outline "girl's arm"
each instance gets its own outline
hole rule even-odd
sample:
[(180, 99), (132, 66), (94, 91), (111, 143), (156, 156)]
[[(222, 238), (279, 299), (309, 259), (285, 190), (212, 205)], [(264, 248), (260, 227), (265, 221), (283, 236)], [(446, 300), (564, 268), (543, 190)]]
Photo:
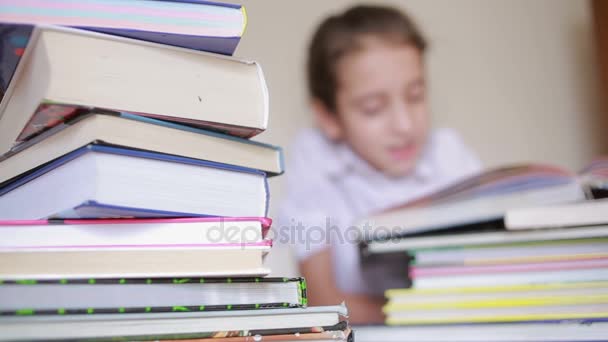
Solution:
[(335, 280), (331, 252), (329, 248), (325, 248), (300, 262), (300, 270), (304, 277), (306, 278), (310, 305), (334, 305), (340, 302), (344, 301), (348, 307), (349, 315), (349, 321), (354, 324), (384, 323), (384, 316), (381, 309), (385, 302), (383, 297), (374, 297), (363, 294), (350, 294), (342, 292), (337, 286)]

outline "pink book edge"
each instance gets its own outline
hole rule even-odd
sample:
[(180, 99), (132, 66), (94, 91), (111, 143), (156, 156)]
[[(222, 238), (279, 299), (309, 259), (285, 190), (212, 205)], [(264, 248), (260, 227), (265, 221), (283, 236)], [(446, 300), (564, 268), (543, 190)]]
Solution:
[(0, 248), (2, 250), (44, 250), (67, 249), (101, 249), (124, 248), (144, 249), (155, 248), (213, 248), (211, 249), (230, 247), (273, 247), (273, 240), (269, 239), (262, 240), (264, 241), (249, 243), (215, 243), (193, 244), (160, 244), (138, 245), (75, 245), (53, 246), (27, 246), (13, 247), (9, 246)]
[(573, 261), (548, 262), (542, 263), (516, 264), (481, 266), (443, 267), (422, 268), (412, 267), (410, 270), (410, 276), (415, 278), (441, 276), (496, 273), (522, 272), (541, 271), (563, 270), (582, 269), (608, 267), (608, 258), (603, 257), (593, 259)]
[(130, 224), (153, 223), (180, 223), (203, 222), (233, 222), (256, 221), (260, 222), (264, 228), (269, 228), (272, 223), (272, 219), (267, 217), (193, 217), (191, 218), (140, 218), (118, 219), (69, 219), (52, 221), (46, 220), (0, 220), (0, 227), (5, 226), (43, 225), (64, 224), (70, 225), (73, 224)]

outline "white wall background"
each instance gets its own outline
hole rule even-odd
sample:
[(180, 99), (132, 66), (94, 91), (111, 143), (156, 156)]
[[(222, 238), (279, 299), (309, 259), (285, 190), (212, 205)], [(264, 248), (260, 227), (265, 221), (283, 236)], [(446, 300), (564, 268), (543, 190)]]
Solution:
[[(523, 161), (546, 162), (578, 170), (595, 155), (606, 151), (608, 140), (602, 133), (608, 126), (608, 119), (601, 117), (599, 109), (598, 72), (595, 59), (590, 4), (583, 0), (409, 0), (405, 1), (369, 1), (397, 6), (411, 14), (421, 26), (431, 44), (428, 61), (433, 119), (436, 125), (456, 128), (487, 166)], [(258, 60), (264, 68), (271, 96), (271, 116), (269, 129), (257, 140), (285, 146), (288, 155), (291, 138), (302, 127), (311, 124), (304, 74), (306, 50), (312, 32), (324, 17), (360, 2), (344, 0), (314, 0), (296, 1), (274, 0), (229, 1), (246, 5), (249, 19), (248, 27), (235, 56)], [(268, 262), (275, 275), (294, 275), (297, 271), (288, 249), (279, 247), (270, 254)], [(271, 180), (272, 202), (271, 214), (275, 212), (282, 197), (281, 177)]]

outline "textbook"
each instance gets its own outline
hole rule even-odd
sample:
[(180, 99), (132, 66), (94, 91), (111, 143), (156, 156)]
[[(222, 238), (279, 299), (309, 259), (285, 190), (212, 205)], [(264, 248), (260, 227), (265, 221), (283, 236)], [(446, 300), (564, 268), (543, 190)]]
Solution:
[(1, 19), (4, 23), (46, 25), (61, 25), (165, 44), (232, 55), (246, 27), (247, 19), (245, 9), (240, 5), (198, 0), (174, 0), (168, 1), (146, 0), (0, 0)]
[(398, 326), (356, 326), (352, 328), (356, 330), (357, 339), (363, 341), (404, 342), (545, 342), (549, 341), (562, 342), (578, 342), (603, 341), (608, 334), (608, 321), (601, 319), (576, 319), (572, 320), (558, 320), (532, 321), (508, 323), (487, 323), (475, 324), (471, 323), (457, 324), (418, 325)]
[(579, 270), (593, 268), (608, 268), (608, 258), (602, 257), (597, 258), (568, 260), (539, 262), (535, 263), (523, 263), (484, 265), (456, 266), (458, 265), (429, 267), (414, 266), (410, 268), (410, 276), (415, 279), (440, 277), (445, 276), (457, 276), (472, 275), (495, 274), (537, 272), (567, 270)]
[(170, 245), (177, 247), (184, 247), (198, 244), (207, 245), (217, 245), (249, 243), (260, 243), (265, 239), (270, 228), (271, 222), (270, 218), (252, 217), (231, 218), (221, 217), (201, 217), (195, 218), (144, 219), (140, 218), (118, 219), (50, 220), (0, 221), (0, 248), (9, 248), (13, 249), (24, 248), (59, 248), (67, 246), (74, 246), (90, 248), (114, 246), (129, 247)]
[(550, 206), (546, 206), (509, 210), (506, 214), (504, 219), (505, 227), (510, 230), (518, 230), (547, 228), (564, 227), (574, 227), (590, 225), (597, 225), (608, 224), (608, 199), (602, 199), (600, 200)]
[(199, 339), (225, 336), (249, 337), (238, 341), (266, 340), (267, 335), (283, 335), (290, 334), (291, 338), (283, 341), (305, 340), (306, 333), (330, 331), (329, 338), (325, 336), (317, 341), (352, 341), (346, 319), (347, 313), (345, 305), (332, 306), (262, 310), (242, 310), (130, 314), (80, 315), (64, 316), (60, 315), (40, 316), (3, 317), (0, 321), (0, 340), (22, 341), (31, 340), (74, 340), (93, 339), (115, 340), (119, 338), (127, 340)]
[(136, 150), (152, 151), (159, 153), (215, 162), (264, 171), (271, 176), (283, 173), (283, 158), (282, 151), (279, 147), (163, 121), (134, 115), (123, 114), (117, 115), (103, 112), (80, 117), (76, 120), (61, 124), (19, 146), (10, 152), (0, 156), (0, 184), (5, 182), (90, 144), (104, 144)]
[(17, 281), (3, 280), (0, 284), (0, 316), (15, 315), (65, 315), (123, 313), (187, 312), (235, 310), (255, 310), (307, 306), (306, 284), (303, 278), (143, 278), (91, 279), (35, 280)]
[[(536, 224), (523, 223), (529, 229), (515, 230), (486, 231), (482, 229), (475, 231), (476, 226), (466, 231), (455, 232), (451, 231), (426, 234), (415, 234), (396, 239), (374, 240), (361, 243), (361, 251), (363, 255), (411, 251), (430, 248), (435, 249), (440, 248), (503, 244), (508, 244), (520, 242), (553, 241), (561, 240), (598, 238), (608, 236), (608, 225), (596, 225), (590, 226), (586, 225), (558, 228), (537, 229), (542, 227)], [(532, 212), (536, 209), (521, 209), (522, 213)], [(510, 210), (505, 217), (507, 222), (511, 216)], [(551, 218), (545, 217), (546, 222), (550, 222)], [(594, 212), (599, 216), (602, 212)], [(582, 216), (580, 220), (587, 220)]]
[(581, 281), (585, 282), (598, 281), (608, 281), (608, 269), (604, 264), (597, 267), (575, 269), (551, 270), (528, 272), (472, 274), (428, 277), (418, 277), (413, 279), (414, 287), (421, 289), (428, 288), (438, 288), (448, 286), (456, 287), (479, 286), (484, 286), (496, 284), (512, 285), (559, 282), (570, 282)]
[(559, 305), (543, 306), (531, 306), (525, 307), (513, 306), (470, 309), (465, 310), (459, 309), (415, 310), (402, 310), (388, 313), (386, 322), (388, 325), (405, 324), (435, 324), (458, 323), (485, 323), (508, 322), (535, 321), (551, 320), (606, 318), (608, 315), (608, 303), (599, 303), (595, 304)]
[[(489, 170), (465, 179), (443, 189), (396, 207), (360, 220), (358, 226), (384, 227), (390, 231), (382, 235), (376, 234), (372, 239), (384, 239), (394, 237), (404, 237), (427, 232), (453, 231), (479, 224), (494, 223), (501, 225), (505, 214), (510, 210), (533, 207), (584, 201), (590, 192), (591, 175), (584, 174), (578, 175), (553, 166), (530, 164)], [(600, 168), (608, 170), (608, 163), (602, 163)], [(472, 231), (480, 231), (479, 227), (474, 227)], [(493, 229), (504, 229), (504, 227), (493, 227)], [(595, 173), (593, 178), (597, 184)]]
[(37, 111), (41, 104), (54, 103), (97, 108), (167, 117), (199, 126), (224, 127), (229, 131), (231, 127), (239, 127), (247, 138), (266, 130), (268, 118), (268, 92), (262, 71), (258, 63), (192, 50), (81, 30), (50, 26), (37, 26), (32, 33), (20, 61), (0, 104), (0, 153), (10, 150), (30, 119)]
[(600, 281), (596, 282), (575, 282), (547, 283), (516, 285), (493, 285), (477, 287), (447, 287), (431, 289), (393, 289), (386, 291), (385, 295), (389, 301), (384, 309), (406, 308), (410, 305), (427, 304), (439, 307), (465, 304), (471, 301), (504, 301), (521, 298), (553, 298), (557, 300), (571, 296), (600, 295), (608, 294), (608, 282)]
[(270, 271), (263, 267), (263, 259), (273, 243), (267, 240), (258, 243), (237, 243), (221, 245), (205, 244), (192, 244), (188, 246), (157, 245), (152, 247), (140, 246), (133, 247), (115, 246), (94, 247), (66, 246), (51, 248), (0, 248), (0, 278), (14, 280), (40, 279), (116, 278), (217, 277), (266, 276)]
[(568, 260), (581, 260), (602, 258), (608, 255), (608, 234), (596, 238), (548, 241), (538, 241), (480, 245), (431, 248), (426, 248), (410, 251), (413, 259), (412, 265), (423, 266), (449, 266), (489, 265), (546, 262)]
[(258, 217), (266, 216), (268, 208), (268, 187), (265, 173), (257, 170), (169, 155), (96, 144), (90, 144), (51, 162), (38, 169), (0, 187), (0, 218), (4, 220), (32, 220), (42, 218), (172, 217), (207, 216)]

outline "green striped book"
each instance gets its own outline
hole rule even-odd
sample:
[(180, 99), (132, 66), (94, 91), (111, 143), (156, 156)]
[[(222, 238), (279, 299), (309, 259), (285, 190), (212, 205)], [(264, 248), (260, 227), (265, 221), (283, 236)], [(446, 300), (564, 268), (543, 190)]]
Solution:
[(244, 310), (303, 307), (307, 306), (306, 285), (304, 278), (258, 278), (145, 278), (101, 279), (17, 280), (0, 280), (0, 316), (45, 315), (73, 315), (186, 312)]

